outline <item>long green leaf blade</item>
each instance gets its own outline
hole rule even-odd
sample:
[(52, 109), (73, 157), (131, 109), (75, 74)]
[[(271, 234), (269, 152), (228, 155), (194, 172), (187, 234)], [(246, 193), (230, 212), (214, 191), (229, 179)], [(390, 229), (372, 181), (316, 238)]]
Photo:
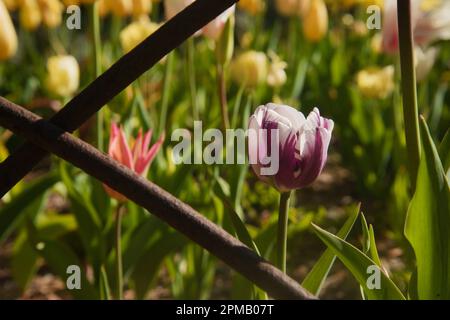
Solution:
[[(369, 300), (403, 300), (405, 299), (403, 295), (396, 285), (392, 282), (376, 264), (362, 252), (354, 246), (330, 233), (313, 224), (312, 225), (317, 235), (336, 255), (349, 270), (363, 288), (366, 296)], [(371, 289), (367, 287), (369, 277), (375, 274), (374, 269), (380, 277), (380, 284), (379, 289), (375, 288)], [(372, 269), (372, 273), (368, 271)]]
[[(303, 287), (314, 295), (319, 295), (321, 289), (336, 258), (336, 256), (331, 249), (328, 248), (322, 255), (311, 270), (303, 281), (302, 284)], [(346, 221), (342, 228), (338, 231), (338, 237), (345, 239), (348, 235), (353, 227), (354, 223), (355, 223), (360, 211), (360, 206), (359, 204)]]
[(422, 155), (417, 180), (416, 190), (410, 204), (405, 225), (405, 234), (414, 249), (417, 262), (417, 290), (419, 299), (450, 299), (450, 279), (449, 275), (450, 267), (450, 198), (449, 185), (436, 147), (432, 139), (424, 119), (422, 117), (421, 121)]

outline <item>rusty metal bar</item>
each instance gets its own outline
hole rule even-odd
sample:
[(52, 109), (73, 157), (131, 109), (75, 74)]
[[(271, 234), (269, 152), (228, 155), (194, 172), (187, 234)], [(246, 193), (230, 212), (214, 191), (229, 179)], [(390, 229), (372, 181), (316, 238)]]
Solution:
[(44, 149), (68, 161), (127, 197), (150, 212), (223, 261), (232, 268), (269, 293), (272, 297), (280, 299), (310, 299), (314, 298), (294, 280), (283, 273), (224, 230), (207, 219), (189, 206), (149, 181), (137, 175), (127, 167), (123, 166), (90, 145), (74, 137), (48, 121), (44, 120), (31, 112), (0, 97), (0, 124)]
[[(124, 56), (74, 98), (59, 112), (49, 120), (59, 127), (71, 132), (78, 128), (113, 98), (175, 48), (213, 19), (237, 2), (238, 0), (198, 0), (165, 24), (158, 30), (130, 52)], [(0, 197), (2, 197), (43, 159), (48, 153), (33, 144), (27, 142), (21, 146), (0, 165)]]

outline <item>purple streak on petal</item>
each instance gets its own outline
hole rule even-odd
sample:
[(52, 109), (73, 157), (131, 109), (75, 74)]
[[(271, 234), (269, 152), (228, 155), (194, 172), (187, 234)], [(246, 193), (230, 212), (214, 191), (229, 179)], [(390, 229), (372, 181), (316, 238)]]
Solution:
[(295, 183), (296, 185), (295, 173), (299, 170), (301, 163), (295, 156), (298, 151), (297, 147), (298, 143), (297, 142), (298, 140), (297, 133), (292, 133), (288, 138), (284, 144), (280, 144), (279, 158), (279, 169), (278, 173), (275, 177), (275, 181), (276, 185), (279, 190), (284, 191), (290, 190), (296, 188)]

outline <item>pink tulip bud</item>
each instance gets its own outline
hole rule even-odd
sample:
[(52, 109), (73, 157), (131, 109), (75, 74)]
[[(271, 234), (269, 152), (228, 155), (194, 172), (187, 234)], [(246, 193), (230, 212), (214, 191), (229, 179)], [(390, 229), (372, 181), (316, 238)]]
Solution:
[[(260, 106), (251, 117), (249, 123), (249, 154), (250, 162), (255, 173), (261, 180), (271, 183), (279, 190), (283, 192), (308, 186), (319, 176), (326, 162), (328, 149), (334, 125), (332, 120), (321, 117), (318, 109), (314, 108), (307, 118), (300, 112), (289, 106), (270, 103), (264, 106)], [(278, 169), (271, 172), (270, 167)]]
[[(146, 176), (151, 163), (161, 147), (164, 139), (164, 134), (160, 137), (156, 143), (150, 147), (150, 145), (152, 134), (151, 130), (144, 134), (140, 130), (134, 143), (132, 148), (130, 148), (122, 128), (118, 127), (115, 123), (112, 123), (110, 137), (108, 153), (110, 157), (134, 171), (139, 175)], [(111, 196), (120, 201), (124, 201), (127, 199), (124, 196), (104, 185), (106, 192)]]

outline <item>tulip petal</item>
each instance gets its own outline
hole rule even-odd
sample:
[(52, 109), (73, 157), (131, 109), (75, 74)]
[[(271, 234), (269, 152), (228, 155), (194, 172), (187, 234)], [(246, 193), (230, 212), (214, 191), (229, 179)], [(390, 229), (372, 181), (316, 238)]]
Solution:
[(146, 175), (149, 167), (151, 163), (160, 149), (162, 145), (165, 138), (165, 136), (163, 133), (160, 137), (150, 149), (145, 155), (139, 158), (135, 165), (135, 170), (137, 174), (144, 176)]
[(124, 131), (120, 127), (118, 130), (118, 134), (117, 138), (113, 140), (109, 152), (110, 156), (117, 161), (124, 165), (133, 170), (134, 168), (132, 154), (125, 137)]

